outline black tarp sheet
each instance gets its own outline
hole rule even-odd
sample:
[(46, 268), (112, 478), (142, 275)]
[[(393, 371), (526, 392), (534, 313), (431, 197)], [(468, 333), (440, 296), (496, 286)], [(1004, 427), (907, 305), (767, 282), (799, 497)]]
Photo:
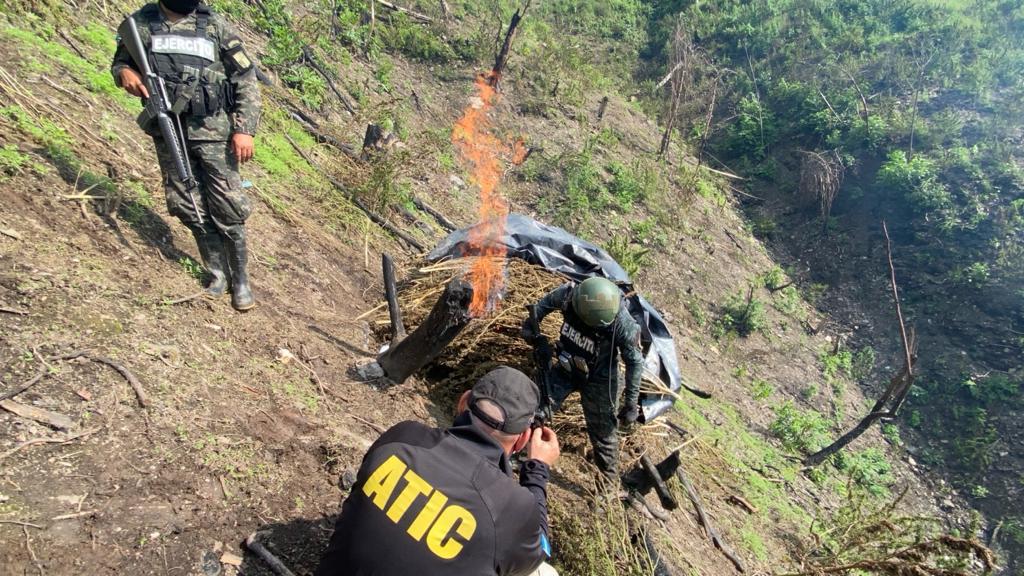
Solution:
[[(633, 291), (631, 280), (623, 268), (606, 251), (591, 243), (580, 239), (560, 228), (544, 224), (524, 215), (512, 213), (508, 217), (503, 237), (499, 240), (506, 248), (509, 257), (516, 257), (579, 282), (591, 276), (602, 276), (618, 283), (625, 292), (634, 294), (626, 299), (629, 311), (641, 326), (646, 371), (662, 380), (671, 391), (678, 391), (682, 385), (674, 340), (663, 318), (651, 304)], [(466, 228), (452, 233), (428, 254), (428, 260), (432, 262), (475, 255), (467, 241), (471, 228)], [(640, 396), (644, 421), (650, 421), (672, 406), (672, 400), (662, 395), (645, 395)]]

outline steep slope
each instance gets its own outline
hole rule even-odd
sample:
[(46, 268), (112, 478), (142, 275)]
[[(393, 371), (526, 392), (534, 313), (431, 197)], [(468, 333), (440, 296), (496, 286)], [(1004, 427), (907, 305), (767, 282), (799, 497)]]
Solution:
[[(251, 221), (257, 310), (237, 315), (225, 301), (177, 300), (196, 292), (197, 257), (189, 234), (163, 208), (152, 152), (131, 121), (138, 105), (116, 91), (105, 71), (121, 6), (82, 7), (5, 5), (0, 24), (0, 47), (9, 57), (0, 68), (0, 136), (5, 154), (0, 213), (0, 361), (5, 391), (43, 371), (43, 379), (17, 400), (72, 417), (75, 426), (66, 435), (14, 414), (0, 412), (0, 564), (11, 573), (216, 573), (222, 550), (244, 557), (244, 574), (268, 573), (258, 560), (239, 550), (243, 536), (259, 528), (296, 573), (310, 573), (327, 538), (350, 472), (380, 429), (407, 418), (443, 426), (451, 417), (430, 398), (428, 379), (382, 390), (358, 380), (352, 368), (379, 346), (363, 314), (379, 301), (378, 253), (401, 254), (403, 270), (416, 266), (419, 258), (372, 223), (346, 197), (352, 192), (428, 246), (442, 237), (441, 228), (408, 204), (412, 194), (426, 199), (462, 225), (473, 221), (477, 201), (449, 141), (450, 125), (468, 103), (475, 71), (468, 30), (493, 28), (458, 5), (449, 45), (434, 30), (403, 20), (377, 23), (384, 47), (411, 55), (372, 54), (314, 45), (324, 65), (360, 105), (356, 116), (347, 113), (309, 67), (279, 60), (285, 28), (316, 33), (317, 12), (306, 6), (222, 4), (282, 83), (266, 89), (267, 111), (255, 161), (244, 173), (261, 205)], [(608, 246), (626, 267), (638, 267), (638, 287), (664, 312), (677, 334), (684, 377), (715, 394), (712, 400), (683, 397), (672, 417), (696, 438), (684, 447), (685, 465), (715, 523), (752, 571), (782, 571), (799, 554), (816, 517), (825, 518), (844, 504), (848, 485), (880, 494), (908, 489), (910, 510), (933, 514), (928, 487), (876, 433), (866, 435), (847, 464), (804, 475), (788, 451), (806, 447), (854, 420), (865, 401), (841, 370), (822, 373), (832, 348), (823, 317), (796, 296), (768, 293), (762, 279), (774, 266), (763, 247), (746, 230), (720, 182), (679, 162), (656, 163), (657, 127), (616, 90), (569, 75), (557, 98), (537, 99), (548, 92), (525, 60), (511, 68), (495, 118), (499, 134), (522, 138), (535, 151), (523, 166), (510, 170), (502, 184), (516, 211), (531, 212)], [(569, 443), (552, 491), (557, 560), (567, 574), (640, 573), (644, 562), (626, 541), (637, 516), (595, 506), (582, 444)], [(732, 574), (733, 566), (706, 541), (686, 505), (663, 523), (648, 521), (653, 539), (682, 574)], [(356, 142), (369, 121), (388, 126), (406, 143), (380, 161), (360, 162), (311, 139), (289, 115), (299, 110), (342, 141)], [(121, 375), (100, 363), (54, 359), (80, 348), (113, 359), (136, 375), (149, 398), (143, 409)], [(726, 316), (751, 287), (764, 312), (750, 336), (742, 339)], [(679, 442), (670, 437), (646, 447), (658, 457)], [(322, 168), (349, 187), (343, 194), (317, 171)], [(430, 62), (439, 46), (466, 52)], [(602, 119), (596, 113), (604, 95), (611, 98)], [(728, 501), (732, 496), (750, 503), (752, 512)], [(523, 52), (543, 44), (527, 35)], [(556, 72), (573, 66), (553, 57)], [(403, 221), (402, 207), (420, 224)], [(294, 149), (312, 155), (314, 168)]]

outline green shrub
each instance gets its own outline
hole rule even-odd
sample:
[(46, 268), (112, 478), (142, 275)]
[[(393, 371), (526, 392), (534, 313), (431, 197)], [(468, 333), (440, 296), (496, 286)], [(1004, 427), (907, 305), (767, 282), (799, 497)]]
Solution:
[(981, 288), (988, 284), (991, 279), (992, 274), (988, 263), (979, 261), (971, 264), (965, 267), (959, 266), (949, 273), (949, 278), (955, 283), (961, 286), (976, 288)]
[(839, 377), (849, 377), (852, 369), (853, 355), (847, 350), (839, 350), (835, 352), (825, 349), (819, 355), (819, 359), (823, 365), (823, 372), (827, 381), (831, 382)]
[(314, 70), (305, 66), (291, 66), (281, 73), (282, 82), (297, 93), (298, 97), (307, 107), (317, 109), (322, 106), (327, 89), (326, 81)]
[(857, 382), (865, 381), (871, 374), (873, 370), (876, 358), (875, 350), (871, 346), (867, 346), (854, 353), (849, 371), (850, 377)]
[(801, 320), (806, 317), (806, 312), (802, 305), (802, 300), (798, 290), (793, 286), (788, 286), (772, 294), (772, 304), (775, 309), (788, 316)]
[(740, 292), (730, 296), (721, 308), (721, 314), (718, 321), (719, 326), (723, 332), (734, 332), (743, 337), (748, 336), (756, 331), (764, 331), (767, 327), (767, 320), (762, 300), (755, 297), (745, 298)]
[(644, 201), (653, 196), (659, 184), (656, 168), (639, 160), (635, 160), (630, 167), (619, 162), (614, 162), (608, 165), (607, 169), (612, 176), (611, 181), (608, 185), (608, 191), (621, 209), (630, 210), (636, 204)]
[(809, 454), (818, 451), (829, 442), (831, 423), (817, 412), (799, 410), (792, 403), (788, 401), (775, 409), (776, 417), (769, 428), (770, 432), (781, 441), (784, 447), (791, 451)]
[(615, 235), (604, 246), (608, 252), (623, 268), (632, 279), (644, 268), (650, 265), (652, 261), (649, 254), (650, 250), (646, 248), (631, 243), (627, 236), (620, 235)]
[(752, 384), (753, 392), (753, 398), (757, 400), (764, 400), (770, 397), (774, 391), (774, 387), (767, 381), (755, 378)]
[(879, 184), (890, 188), (903, 195), (915, 209), (921, 212), (928, 212), (949, 207), (953, 200), (947, 188), (939, 179), (935, 162), (920, 153), (909, 160), (903, 151), (892, 151), (878, 172), (877, 179)]
[(692, 298), (687, 299), (684, 305), (686, 309), (690, 314), (694, 322), (698, 327), (702, 327), (706, 325), (708, 320), (707, 315), (699, 300)]
[(898, 427), (894, 424), (883, 424), (881, 428), (881, 432), (884, 438), (892, 444), (896, 446), (902, 446), (902, 441)]
[(847, 474), (854, 483), (876, 497), (886, 497), (888, 493), (888, 488), (895, 481), (892, 475), (892, 466), (883, 452), (877, 448), (868, 448), (861, 451), (840, 451), (833, 456), (833, 463), (837, 469)]
[(185, 271), (188, 275), (197, 280), (202, 279), (204, 272), (203, 266), (189, 256), (182, 256), (178, 262), (183, 271)]
[(645, 245), (652, 244), (657, 247), (665, 247), (668, 242), (668, 234), (655, 218), (647, 218), (640, 221), (636, 221), (630, 224), (631, 231), (640, 243)]
[(28, 163), (29, 159), (26, 155), (21, 153), (16, 144), (5, 144), (0, 150), (0, 182), (1, 182), (12, 176), (16, 176), (22, 172), (22, 168)]
[(777, 230), (777, 225), (775, 221), (766, 216), (755, 216), (750, 220), (749, 225), (751, 233), (756, 237), (768, 240), (773, 239)]
[(456, 59), (456, 53), (432, 28), (414, 22), (406, 15), (402, 13), (395, 13), (381, 19), (386, 25), (378, 27), (379, 40), (382, 46), (418, 60), (429, 62), (447, 62)]
[(780, 266), (773, 266), (770, 270), (761, 275), (759, 278), (761, 285), (770, 290), (775, 291), (788, 282), (784, 272)]

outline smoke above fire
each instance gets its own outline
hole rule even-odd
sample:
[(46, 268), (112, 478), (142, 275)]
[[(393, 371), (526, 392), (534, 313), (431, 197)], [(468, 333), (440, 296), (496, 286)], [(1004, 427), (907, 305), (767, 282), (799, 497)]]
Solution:
[(468, 241), (473, 262), (466, 277), (474, 289), (469, 313), (474, 317), (483, 317), (497, 308), (504, 290), (506, 262), (506, 247), (502, 241), (508, 213), (508, 205), (498, 190), (503, 170), (502, 154), (511, 153), (516, 161), (525, 149), (520, 141), (510, 148), (492, 133), (489, 115), (498, 97), (495, 87), (495, 73), (479, 74), (475, 81), (477, 93), (453, 127), (452, 139), (471, 175), (472, 182), (479, 190), (478, 224), (469, 231)]

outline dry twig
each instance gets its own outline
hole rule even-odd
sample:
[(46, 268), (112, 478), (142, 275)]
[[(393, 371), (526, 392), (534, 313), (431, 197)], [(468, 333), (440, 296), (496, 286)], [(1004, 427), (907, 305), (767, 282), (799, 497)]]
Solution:
[(25, 448), (35, 445), (48, 443), (63, 444), (88, 436), (100, 430), (100, 428), (93, 428), (62, 438), (39, 438), (28, 440), (17, 445), (13, 448), (3, 453), (0, 453), (0, 461), (1, 461)]
[(143, 408), (147, 408), (149, 404), (147, 396), (140, 382), (136, 376), (123, 365), (116, 361), (106, 357), (95, 355), (86, 350), (79, 350), (63, 355), (54, 356), (49, 359), (54, 360), (69, 360), (81, 357), (97, 363), (105, 364), (119, 373), (129, 384), (133, 390), (137, 398), (139, 405)]

